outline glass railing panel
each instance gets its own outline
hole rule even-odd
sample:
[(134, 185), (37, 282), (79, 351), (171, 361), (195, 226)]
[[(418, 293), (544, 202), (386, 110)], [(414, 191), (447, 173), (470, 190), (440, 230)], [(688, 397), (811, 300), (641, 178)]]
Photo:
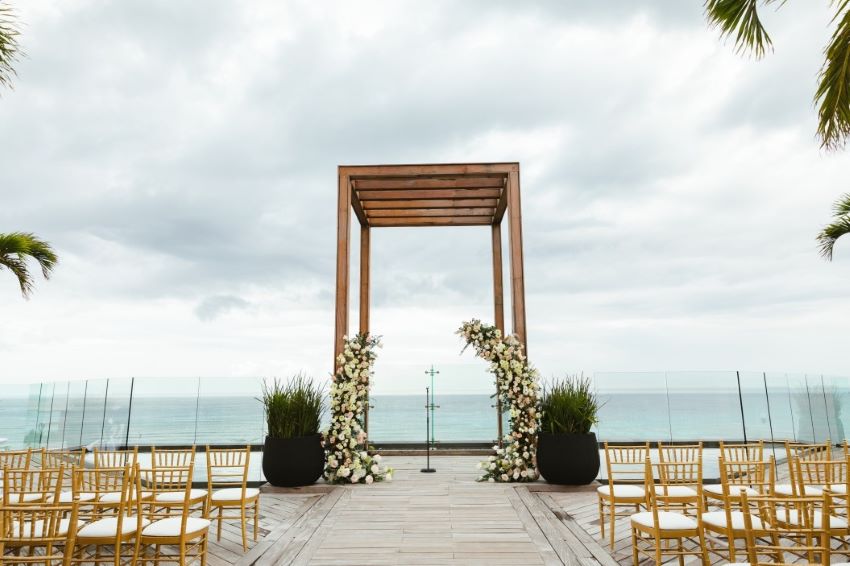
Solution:
[(106, 449), (119, 447), (127, 444), (128, 425), (132, 403), (132, 396), (133, 380), (124, 378), (108, 379), (105, 393), (103, 429), (100, 445)]
[(735, 372), (668, 372), (666, 376), (668, 385), (671, 429), (672, 441), (718, 440), (743, 441), (744, 431), (737, 376)]
[(263, 407), (260, 398), (262, 394), (262, 380), (257, 378), (202, 378), (199, 382), (196, 425), (192, 431), (195, 443), (199, 445), (210, 444), (262, 444), (264, 440), (265, 421)]
[(847, 439), (850, 432), (850, 378), (838, 376), (824, 376), (823, 378), (827, 401), (827, 413), (830, 419), (832, 435), (831, 438), (834, 443), (840, 443)]
[[(813, 395), (809, 388), (807, 376), (803, 374), (788, 374), (789, 394), (792, 401), (795, 429), (795, 441), (800, 442), (815, 442), (818, 436), (815, 416), (818, 410), (817, 405), (812, 405)], [(821, 404), (820, 412), (823, 413)]]
[(795, 391), (792, 387), (791, 377), (786, 374), (778, 373), (766, 373), (763, 377), (767, 385), (766, 397), (769, 403), (771, 420), (773, 428), (773, 437), (775, 442), (780, 443), (787, 440), (796, 442), (801, 418)]
[(807, 390), (810, 400), (815, 441), (818, 442), (832, 441), (833, 437), (834, 416), (829, 409), (832, 404), (828, 397), (823, 378), (821, 375), (812, 375), (810, 374), (806, 376)]
[(194, 443), (198, 403), (198, 378), (134, 378), (133, 389), (132, 410), (130, 414), (128, 441), (130, 445), (190, 445)]
[(740, 372), (741, 398), (744, 414), (745, 434), (744, 438), (748, 441), (761, 440), (769, 442), (773, 440), (773, 419), (766, 389), (764, 375), (758, 372)]
[(76, 380), (68, 383), (64, 424), (62, 439), (62, 448), (72, 448), (79, 447), (81, 443), (83, 420), (85, 407), (86, 385), (85, 381)]
[[(493, 377), (484, 363), (453, 363), (435, 364), (436, 374), (431, 378), (429, 364), (399, 364), (385, 363), (378, 366), (373, 379), (368, 428), (370, 441), (376, 443), (391, 443), (395, 442), (424, 444), (429, 433), (436, 443), (492, 443), (498, 438), (498, 418)], [(434, 411), (426, 411), (426, 387), (433, 388)], [(504, 430), (508, 431), (506, 415), (503, 421)]]
[(7, 449), (19, 449), (27, 446), (35, 425), (35, 413), (32, 405), (37, 402), (40, 385), (36, 384), (4, 384), (0, 391), (0, 450)]
[(67, 408), (68, 392), (69, 382), (57, 382), (53, 384), (53, 396), (49, 410), (50, 414), (46, 440), (46, 447), (50, 449), (61, 449), (64, 435), (65, 417)]
[(80, 445), (89, 448), (93, 448), (100, 444), (104, 432), (106, 401), (106, 395), (108, 382), (104, 379), (90, 380), (86, 381), (84, 410), (82, 418)]
[(664, 373), (642, 372), (601, 372), (594, 374), (593, 382), (600, 405), (596, 430), (598, 441), (623, 442), (652, 440), (669, 441), (672, 437), (666, 378)]

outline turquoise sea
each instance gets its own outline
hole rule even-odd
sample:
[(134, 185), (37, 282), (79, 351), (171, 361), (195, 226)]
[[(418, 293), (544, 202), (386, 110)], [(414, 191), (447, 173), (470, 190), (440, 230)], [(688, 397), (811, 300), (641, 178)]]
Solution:
[[(28, 397), (0, 400), (0, 436), (5, 447), (40, 445), (54, 448), (84, 445), (155, 444), (220, 444), (261, 443), (264, 435), (262, 407), (255, 397), (246, 395), (197, 397), (185, 396), (84, 396), (55, 394)], [(838, 440), (845, 439), (850, 411), (842, 409), (847, 397), (827, 398), (823, 396), (789, 395), (784, 398), (773, 396), (768, 400), (761, 392), (718, 392), (678, 393), (625, 391), (600, 394), (602, 406), (596, 431), (600, 440), (617, 441), (660, 440), (664, 441), (761, 439)], [(493, 442), (497, 436), (497, 417), (493, 398), (482, 395), (436, 395), (432, 433), (436, 442)], [(369, 418), (369, 433), (371, 442), (424, 442), (426, 433), (425, 395), (378, 395), (372, 397)]]

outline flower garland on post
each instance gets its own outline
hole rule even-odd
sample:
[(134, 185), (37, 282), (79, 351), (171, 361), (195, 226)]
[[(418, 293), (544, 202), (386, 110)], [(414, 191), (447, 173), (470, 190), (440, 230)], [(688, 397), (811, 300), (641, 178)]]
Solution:
[(540, 411), (538, 396), (539, 387), (537, 370), (528, 363), (523, 351), (523, 346), (515, 335), (509, 335), (503, 338), (500, 330), (476, 319), (464, 323), (457, 332), (466, 342), (463, 350), (472, 345), (477, 355), (490, 363), (490, 371), (495, 375), (498, 394), (503, 407), (508, 407), (510, 418), (510, 433), (504, 436), (504, 447), (493, 446), (496, 454), (477, 466), (484, 471), (478, 481), (521, 482), (534, 481), (538, 476), (535, 462), (537, 433), (539, 429)]
[(343, 352), (337, 357), (337, 367), (330, 388), (331, 420), (328, 430), (323, 437), (326, 454), (324, 477), (330, 483), (370, 483), (391, 479), (392, 469), (381, 466), (381, 455), (369, 455), (366, 434), (362, 427), (362, 422), (372, 368), (377, 355), (375, 351), (381, 345), (379, 337), (372, 337), (367, 334), (359, 334), (353, 338), (344, 337)]

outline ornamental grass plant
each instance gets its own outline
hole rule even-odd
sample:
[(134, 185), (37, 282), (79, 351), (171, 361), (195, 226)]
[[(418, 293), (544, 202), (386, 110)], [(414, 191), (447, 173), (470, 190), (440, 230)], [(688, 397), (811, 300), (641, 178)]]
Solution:
[(598, 421), (598, 411), (601, 406), (593, 390), (590, 379), (582, 376), (568, 376), (553, 381), (544, 387), (541, 403), (542, 412), (541, 431), (545, 433), (556, 434), (588, 434)]
[(264, 382), (263, 387), (262, 400), (266, 414), (268, 429), (268, 437), (277, 439), (285, 439), (315, 435), (319, 433), (320, 424), (323, 411), (323, 399), (324, 395), (321, 387), (303, 373), (298, 373), (285, 382), (276, 378), (270, 382)]

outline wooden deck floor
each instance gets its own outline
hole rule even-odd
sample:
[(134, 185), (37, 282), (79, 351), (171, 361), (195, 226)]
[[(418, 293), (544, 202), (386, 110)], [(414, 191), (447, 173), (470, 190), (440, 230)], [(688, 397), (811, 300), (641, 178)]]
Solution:
[(614, 550), (600, 540), (595, 485), (576, 488), (551, 487), (543, 481), (530, 484), (493, 484), (476, 482), (478, 457), (456, 456), (433, 458), (434, 475), (419, 472), (425, 461), (420, 457), (387, 457), (385, 461), (396, 470), (394, 481), (381, 484), (335, 487), (320, 484), (306, 490), (267, 491), (262, 494), (260, 541), (251, 543), (248, 553), (242, 551), (239, 529), (232, 523), (226, 525), (222, 542), (211, 536), (210, 565), (238, 564), (242, 566), (309, 565), (500, 565), (507, 564), (528, 565), (614, 566), (631, 564), (629, 518), (619, 519)]

